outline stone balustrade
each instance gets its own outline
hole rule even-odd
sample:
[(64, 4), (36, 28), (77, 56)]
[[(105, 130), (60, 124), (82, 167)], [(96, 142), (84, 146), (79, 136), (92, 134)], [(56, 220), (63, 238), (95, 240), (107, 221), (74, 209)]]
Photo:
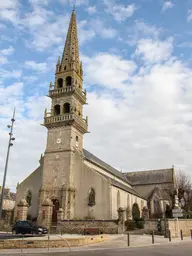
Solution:
[(79, 125), (83, 127), (83, 128), (87, 130), (88, 126), (88, 124), (87, 119), (83, 119), (75, 114), (70, 113), (61, 115), (53, 116), (50, 115), (50, 113), (46, 113), (45, 117), (44, 118), (44, 125), (47, 125), (61, 122), (65, 122), (74, 121)]
[(82, 100), (82, 103), (86, 103), (86, 90), (82, 92), (81, 89), (78, 88), (74, 86), (66, 86), (68, 87), (56, 88), (52, 89), (54, 90), (49, 90), (49, 97), (58, 97), (58, 96), (67, 94), (73, 92)]

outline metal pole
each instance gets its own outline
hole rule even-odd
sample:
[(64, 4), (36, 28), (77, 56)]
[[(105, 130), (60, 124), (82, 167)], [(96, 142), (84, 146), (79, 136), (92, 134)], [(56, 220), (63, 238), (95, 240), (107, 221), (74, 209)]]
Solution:
[(130, 235), (131, 234), (127, 233), (127, 241), (129, 247), (130, 245)]
[(48, 228), (48, 253), (50, 250), (50, 230)]
[(152, 231), (152, 244), (154, 244), (154, 231)]
[(164, 219), (164, 237), (166, 237), (166, 232), (167, 234), (166, 229), (166, 211), (164, 201), (163, 199), (163, 207), (164, 217), (163, 215)]
[(182, 241), (183, 239), (183, 232), (184, 231), (180, 230), (180, 235)]
[(12, 123), (11, 128), (9, 135), (9, 141), (8, 145), (7, 154), (5, 166), (4, 175), (2, 189), (1, 193), (0, 206), (0, 219), (2, 218), (3, 202), (4, 196), (4, 192), (6, 180), (7, 171), (9, 158), (10, 148), (12, 146), (11, 141), (12, 141), (12, 137), (13, 127), (15, 119), (14, 120), (15, 116), (15, 107), (13, 113), (13, 118), (11, 120)]
[(170, 230), (168, 231), (169, 237), (169, 242), (171, 242), (171, 231)]

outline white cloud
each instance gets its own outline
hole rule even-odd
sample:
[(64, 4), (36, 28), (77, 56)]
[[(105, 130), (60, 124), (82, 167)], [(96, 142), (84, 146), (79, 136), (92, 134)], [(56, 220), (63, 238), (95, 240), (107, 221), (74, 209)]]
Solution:
[(86, 41), (90, 40), (96, 36), (96, 34), (94, 30), (94, 29), (89, 27), (89, 24), (87, 20), (81, 20), (78, 24), (78, 33), (79, 45), (81, 45), (85, 43)]
[(115, 55), (111, 55), (107, 53), (102, 53), (92, 57), (94, 58), (82, 57), (82, 59), (84, 64), (84, 68), (86, 71), (85, 75), (85, 79), (89, 81), (89, 85), (96, 85), (94, 84), (104, 85), (105, 87), (113, 89), (118, 88), (125, 88), (125, 83), (129, 78), (131, 74), (132, 74), (136, 67), (134, 62), (126, 60), (124, 60), (119, 56)]
[(25, 67), (29, 69), (33, 70), (37, 72), (46, 72), (48, 68), (47, 65), (48, 64), (44, 62), (42, 63), (38, 63), (34, 61), (26, 61), (25, 63)]
[(89, 25), (95, 33), (99, 36), (103, 38), (113, 38), (117, 36), (117, 31), (114, 29), (110, 27), (106, 27), (104, 23), (99, 19), (94, 19), (88, 22)]
[(188, 11), (188, 16), (187, 20), (190, 21), (192, 20), (192, 9), (191, 9), (189, 10)]
[(10, 78), (16, 79), (20, 78), (22, 75), (22, 71), (20, 70), (9, 70), (1, 69), (0, 67), (0, 75), (1, 79), (12, 79)]
[(173, 5), (172, 1), (164, 1), (162, 9), (162, 11), (165, 11), (169, 9), (173, 8), (174, 4)]
[(47, 5), (49, 1), (50, 0), (29, 0), (29, 3), (34, 6), (37, 5)]
[(0, 9), (6, 9), (4, 8), (10, 9), (8, 8), (12, 9), (10, 8), (16, 8), (18, 3), (18, 1), (16, 0), (8, 0), (4, 1), (1, 1), (0, 4)]
[(0, 64), (5, 64), (7, 62), (7, 58), (3, 56), (0, 56)]
[(90, 6), (86, 9), (87, 11), (90, 15), (96, 13), (97, 9), (96, 11), (96, 6)]
[(38, 80), (38, 77), (36, 76), (31, 76), (33, 75), (29, 76), (22, 76), (22, 78), (25, 82), (26, 83), (32, 83)]
[(170, 38), (165, 41), (154, 40), (150, 39), (143, 39), (139, 40), (135, 53), (136, 56), (141, 56), (142, 59), (147, 62), (152, 63), (163, 61), (167, 60), (171, 56), (173, 49), (173, 38)]
[(83, 5), (87, 5), (89, 1), (90, 0), (58, 0), (61, 2), (59, 3), (70, 5), (68, 4), (78, 6)]
[(159, 35), (164, 31), (162, 29), (155, 26), (156, 25), (147, 24), (146, 22), (138, 20), (136, 20), (134, 26), (129, 27), (127, 30), (128, 40), (127, 39), (128, 44), (133, 45), (134, 45), (142, 38), (147, 38), (158, 39)]
[(19, 3), (18, 0), (8, 0), (4, 1), (0, 1), (0, 20), (7, 20), (15, 24), (19, 23), (18, 22), (18, 7)]
[(136, 10), (136, 8), (135, 4), (125, 5), (127, 6), (125, 6), (121, 4), (117, 4), (112, 1), (108, 0), (104, 0), (104, 2), (107, 7), (106, 11), (110, 13), (114, 18), (116, 21), (120, 22), (125, 20), (133, 15)]
[[(89, 115), (89, 129), (91, 133), (85, 137), (85, 147), (106, 161), (119, 169), (122, 165), (124, 171), (129, 171), (139, 169), (165, 168), (174, 165), (184, 164), (188, 166), (189, 171), (191, 167), (190, 154), (192, 147), (189, 137), (191, 132), (192, 118), (192, 105), (189, 99), (192, 92), (192, 88), (191, 84), (192, 78), (192, 70), (188, 69), (184, 64), (177, 60), (170, 59), (162, 65), (158, 63), (153, 65), (150, 68), (143, 66), (134, 76), (129, 74), (130, 80), (126, 82), (126, 87), (121, 87), (121, 81), (124, 77), (122, 72), (116, 72), (114, 75), (102, 76), (98, 83), (103, 86), (108, 87), (110, 83), (114, 79), (116, 74), (120, 81), (115, 81), (119, 86), (119, 91), (123, 93), (123, 97), (118, 97), (118, 92), (115, 94), (104, 92), (98, 93), (95, 91), (88, 94), (88, 105), (85, 112)], [(95, 78), (94, 74), (100, 74), (100, 68), (97, 64), (97, 58), (93, 57), (92, 62), (96, 62), (93, 77), (91, 75), (85, 79), (87, 84), (92, 84)], [(101, 68), (105, 67), (107, 74), (111, 68), (104, 64)], [(111, 63), (115, 63), (117, 57), (111, 56)], [(102, 139), (102, 146), (99, 144)], [(99, 119), (99, 123), (94, 121)], [(106, 63), (104, 59), (102, 63)]]
[(8, 46), (10, 47), (2, 50), (0, 50), (0, 54), (5, 55), (3, 56), (8, 56), (12, 54), (13, 54), (14, 50), (15, 49), (11, 46)]
[(190, 41), (185, 41), (187, 42), (183, 42), (178, 45), (178, 47), (187, 47), (192, 48), (192, 42)]

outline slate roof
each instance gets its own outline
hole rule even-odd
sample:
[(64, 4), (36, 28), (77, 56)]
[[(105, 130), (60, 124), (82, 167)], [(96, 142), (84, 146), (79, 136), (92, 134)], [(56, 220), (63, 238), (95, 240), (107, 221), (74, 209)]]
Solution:
[(125, 185), (113, 179), (111, 179), (111, 181), (112, 185), (121, 189), (129, 193), (144, 199), (147, 200), (147, 198), (143, 195), (142, 195), (132, 188), (128, 187)]
[(174, 169), (172, 168), (168, 169), (164, 169), (145, 171), (141, 171), (131, 172), (125, 173), (123, 174), (131, 184), (132, 185), (146, 185), (153, 184), (170, 183), (174, 183)]
[(4, 189), (4, 199), (9, 200), (15, 201), (16, 199), (16, 193), (10, 192), (10, 189)]
[[(129, 182), (126, 178), (123, 173), (120, 172), (97, 157), (88, 151), (84, 149), (83, 150), (83, 151), (85, 159), (101, 167), (110, 173), (119, 178), (125, 182), (129, 184)], [(121, 189), (129, 193), (144, 199), (146, 199), (146, 197), (140, 194), (135, 190), (134, 189), (127, 186), (121, 183), (116, 180), (109, 177), (101, 173), (99, 173), (103, 176), (108, 179), (110, 179), (110, 181), (112, 185)]]
[(84, 149), (83, 148), (83, 152), (85, 159), (101, 167), (106, 170), (113, 175), (119, 178), (124, 181), (124, 182), (129, 183), (129, 182), (123, 174), (124, 173), (122, 173), (117, 170), (100, 159), (88, 151)]

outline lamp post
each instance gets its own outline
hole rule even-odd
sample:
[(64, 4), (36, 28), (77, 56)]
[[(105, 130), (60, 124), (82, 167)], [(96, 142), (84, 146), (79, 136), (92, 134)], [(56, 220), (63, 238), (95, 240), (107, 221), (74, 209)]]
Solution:
[(13, 128), (15, 120), (15, 109), (14, 107), (13, 116), (11, 120), (11, 125), (6, 126), (9, 128), (10, 128), (9, 137), (9, 139), (7, 153), (5, 167), (4, 171), (4, 175), (2, 189), (1, 193), (0, 206), (0, 219), (2, 218), (3, 202), (4, 196), (4, 192), (6, 179), (8, 164), (9, 159), (10, 147), (13, 146), (12, 140), (13, 142), (15, 139), (16, 138), (12, 137), (13, 133)]

